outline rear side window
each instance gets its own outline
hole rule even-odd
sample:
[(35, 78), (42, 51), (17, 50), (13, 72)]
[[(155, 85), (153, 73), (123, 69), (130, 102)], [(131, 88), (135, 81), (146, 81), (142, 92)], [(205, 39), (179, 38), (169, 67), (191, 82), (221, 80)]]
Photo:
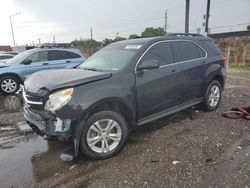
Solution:
[(201, 40), (200, 43), (201, 41), (200, 45), (201, 44), (203, 48), (208, 52), (206, 53), (213, 55), (211, 56), (216, 56), (221, 55), (221, 52), (213, 40)]
[(72, 52), (64, 51), (56, 50), (52, 50), (50, 51), (49, 52), (49, 60), (60, 60), (67, 59), (78, 58), (82, 57), (80, 55)]
[(33, 63), (39, 62), (48, 61), (48, 52), (46, 51), (40, 51), (42, 52), (38, 52), (28, 57), (27, 59), (31, 59), (32, 60), (32, 64)]
[(0, 56), (0, 59), (8, 59), (12, 58), (12, 56)]
[(198, 46), (192, 42), (184, 41), (177, 41), (172, 43), (173, 45), (174, 52), (175, 56), (175, 61), (177, 62), (186, 61), (199, 58), (205, 57), (205, 52)]
[(157, 60), (159, 61), (159, 65), (161, 66), (169, 64), (172, 64), (174, 61), (173, 52), (172, 47), (170, 42), (164, 42), (157, 44), (150, 48), (143, 57), (141, 62), (147, 60)]

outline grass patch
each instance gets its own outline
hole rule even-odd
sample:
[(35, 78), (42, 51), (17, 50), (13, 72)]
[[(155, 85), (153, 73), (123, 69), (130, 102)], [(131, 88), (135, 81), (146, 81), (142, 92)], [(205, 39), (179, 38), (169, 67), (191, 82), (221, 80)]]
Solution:
[(242, 70), (250, 71), (248, 70), (250, 70), (250, 66), (246, 66), (239, 64), (230, 64), (229, 67), (229, 69)]

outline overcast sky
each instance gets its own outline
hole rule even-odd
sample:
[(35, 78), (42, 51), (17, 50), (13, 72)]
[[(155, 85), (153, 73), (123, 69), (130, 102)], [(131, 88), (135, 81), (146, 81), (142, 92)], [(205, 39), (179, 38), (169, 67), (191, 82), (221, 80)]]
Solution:
[[(163, 26), (165, 10), (167, 9), (168, 13), (168, 32), (184, 32), (185, 0), (0, 0), (0, 45), (13, 45), (10, 23), (9, 19), (9, 15), (20, 12), (21, 14), (12, 17), (16, 42), (18, 45), (27, 44), (38, 43), (38, 38), (40, 38), (42, 43), (47, 42), (52, 42), (54, 34), (57, 42), (69, 42), (75, 39), (81, 39), (90, 38), (90, 28), (93, 27), (93, 37), (97, 40), (102, 40), (105, 38), (114, 38), (118, 32), (120, 36), (126, 37), (131, 34), (140, 34), (145, 28), (150, 26), (155, 27)], [(211, 0), (210, 25), (212, 33), (241, 30), (245, 30), (249, 22), (250, 25), (250, 0)], [(190, 11), (190, 32), (196, 32), (196, 28), (202, 28), (203, 16), (206, 11), (206, 0), (191, 0)]]

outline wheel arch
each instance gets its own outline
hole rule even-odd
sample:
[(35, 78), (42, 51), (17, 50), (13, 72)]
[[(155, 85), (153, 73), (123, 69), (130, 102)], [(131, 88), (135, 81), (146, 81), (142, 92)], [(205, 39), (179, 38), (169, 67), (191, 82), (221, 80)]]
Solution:
[(129, 128), (134, 125), (136, 117), (135, 119), (135, 116), (134, 109), (132, 109), (128, 104), (127, 106), (126, 102), (119, 98), (106, 98), (96, 102), (86, 109), (86, 111), (85, 118), (89, 117), (95, 113), (95, 112), (105, 110), (109, 110), (117, 112), (121, 114), (125, 119), (130, 127)]
[(20, 83), (21, 83), (22, 85), (23, 81), (19, 75), (15, 73), (5, 73), (0, 75), (0, 79), (4, 78), (2, 77), (10, 76), (16, 78), (19, 82)]

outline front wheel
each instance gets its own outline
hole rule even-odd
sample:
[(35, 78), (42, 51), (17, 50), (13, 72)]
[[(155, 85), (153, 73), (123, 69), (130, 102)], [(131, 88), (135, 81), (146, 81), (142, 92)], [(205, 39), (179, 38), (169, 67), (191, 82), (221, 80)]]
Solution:
[(222, 88), (220, 84), (217, 80), (213, 80), (209, 85), (207, 88), (204, 99), (203, 104), (203, 106), (204, 110), (209, 111), (213, 111), (217, 109), (221, 101), (222, 92)]
[(83, 126), (80, 144), (81, 151), (87, 158), (92, 159), (105, 159), (114, 156), (120, 152), (126, 144), (128, 139), (128, 125), (126, 121), (123, 116), (116, 112), (110, 111), (102, 111), (94, 114), (89, 118), (88, 118), (86, 122)]
[(6, 95), (10, 95), (14, 94), (19, 90), (20, 86), (20, 82), (15, 77), (9, 76), (4, 76), (4, 77), (0, 79), (0, 92), (1, 92)]

